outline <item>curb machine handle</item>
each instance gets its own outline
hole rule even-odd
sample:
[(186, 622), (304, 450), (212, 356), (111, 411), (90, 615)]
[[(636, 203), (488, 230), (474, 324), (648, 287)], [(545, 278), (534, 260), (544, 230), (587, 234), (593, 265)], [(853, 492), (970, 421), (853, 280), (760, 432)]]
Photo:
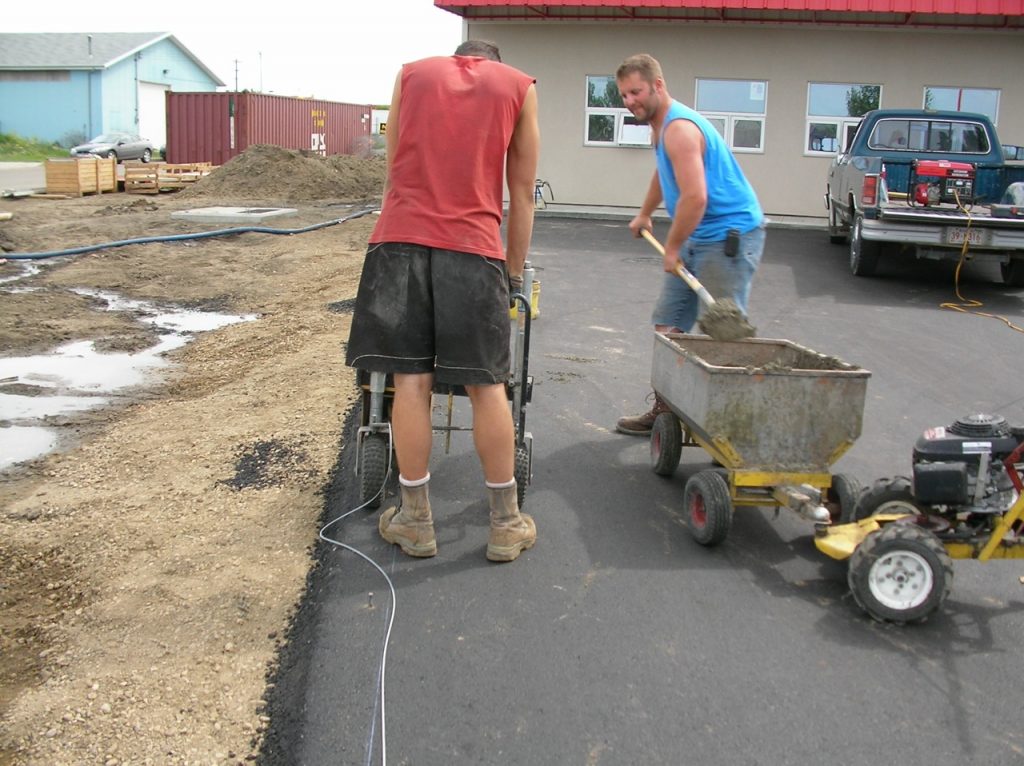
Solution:
[(513, 376), (512, 414), (517, 427), (517, 445), (521, 445), (525, 438), (526, 407), (528, 400), (529, 372), (529, 352), (532, 317), (532, 297), (534, 271), (528, 260), (524, 265), (524, 291), (511, 294), (517, 305), (517, 328), (521, 319), (521, 329), (517, 329), (517, 334), (513, 363), (514, 373), (517, 366), (520, 377)]
[(1017, 463), (1021, 462), (1024, 457), (1024, 441), (1021, 441), (1018, 445), (1007, 457), (1004, 461), (1004, 464), (1011, 481), (1019, 493), (1024, 494), (1024, 483), (1016, 467)]

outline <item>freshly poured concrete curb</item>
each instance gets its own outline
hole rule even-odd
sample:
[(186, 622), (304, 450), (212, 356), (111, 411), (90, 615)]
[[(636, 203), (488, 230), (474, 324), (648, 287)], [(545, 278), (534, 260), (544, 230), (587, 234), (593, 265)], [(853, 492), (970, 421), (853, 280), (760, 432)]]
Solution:
[(258, 208), (236, 207), (208, 207), (176, 212), (172, 213), (171, 218), (202, 223), (259, 223), (268, 219), (296, 214), (297, 209), (291, 208)]

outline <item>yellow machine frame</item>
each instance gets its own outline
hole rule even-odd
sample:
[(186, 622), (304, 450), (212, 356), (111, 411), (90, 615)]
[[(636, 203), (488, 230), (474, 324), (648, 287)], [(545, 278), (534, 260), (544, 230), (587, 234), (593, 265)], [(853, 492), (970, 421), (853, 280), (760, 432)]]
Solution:
[[(1007, 538), (1013, 525), (1024, 517), (1024, 494), (1020, 494), (1016, 501), (1004, 515), (986, 540), (974, 543), (955, 541), (943, 542), (943, 546), (952, 559), (976, 559), (983, 562), (992, 559), (1011, 559), (1024, 558), (1024, 537)], [(835, 560), (844, 560), (850, 557), (867, 536), (884, 525), (913, 517), (908, 514), (879, 514), (857, 522), (820, 528), (815, 539), (816, 548)]]

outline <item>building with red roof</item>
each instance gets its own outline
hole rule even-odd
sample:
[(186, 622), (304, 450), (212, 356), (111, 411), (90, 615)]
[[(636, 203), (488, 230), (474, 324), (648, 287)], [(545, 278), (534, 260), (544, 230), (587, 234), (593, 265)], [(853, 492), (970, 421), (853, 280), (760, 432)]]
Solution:
[(636, 124), (619, 100), (613, 74), (626, 55), (645, 51), (661, 61), (670, 95), (705, 114), (726, 137), (771, 218), (825, 216), (823, 198), (829, 161), (844, 147), (866, 109), (877, 107), (942, 108), (986, 113), (994, 120), (1004, 143), (1024, 144), (1024, 0), (554, 0), (537, 4), (500, 0), (434, 0), (436, 6), (463, 17), (466, 38), (488, 39), (499, 45), (505, 61), (537, 77), (543, 150), (538, 175), (550, 184), (560, 204), (635, 207), (640, 205), (653, 171), (648, 128)]

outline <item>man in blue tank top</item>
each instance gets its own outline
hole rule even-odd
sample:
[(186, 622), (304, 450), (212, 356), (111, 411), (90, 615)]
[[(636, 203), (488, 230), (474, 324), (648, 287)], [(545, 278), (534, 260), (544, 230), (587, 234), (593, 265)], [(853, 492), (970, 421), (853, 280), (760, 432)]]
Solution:
[[(645, 53), (626, 58), (615, 75), (622, 101), (639, 122), (651, 125), (655, 147), (656, 169), (639, 212), (628, 225), (635, 237), (652, 228), (652, 214), (663, 201), (672, 222), (665, 242), (664, 281), (652, 315), (652, 323), (659, 332), (689, 332), (698, 318), (700, 299), (675, 272), (675, 264), (680, 261), (703, 282), (715, 282), (721, 298), (731, 298), (745, 315), (751, 280), (760, 262), (765, 242), (764, 216), (756, 196), (723, 138), (707, 119), (669, 96), (659, 62)], [(652, 409), (644, 414), (619, 418), (615, 429), (629, 435), (650, 435), (656, 415), (669, 409), (656, 394)]]

